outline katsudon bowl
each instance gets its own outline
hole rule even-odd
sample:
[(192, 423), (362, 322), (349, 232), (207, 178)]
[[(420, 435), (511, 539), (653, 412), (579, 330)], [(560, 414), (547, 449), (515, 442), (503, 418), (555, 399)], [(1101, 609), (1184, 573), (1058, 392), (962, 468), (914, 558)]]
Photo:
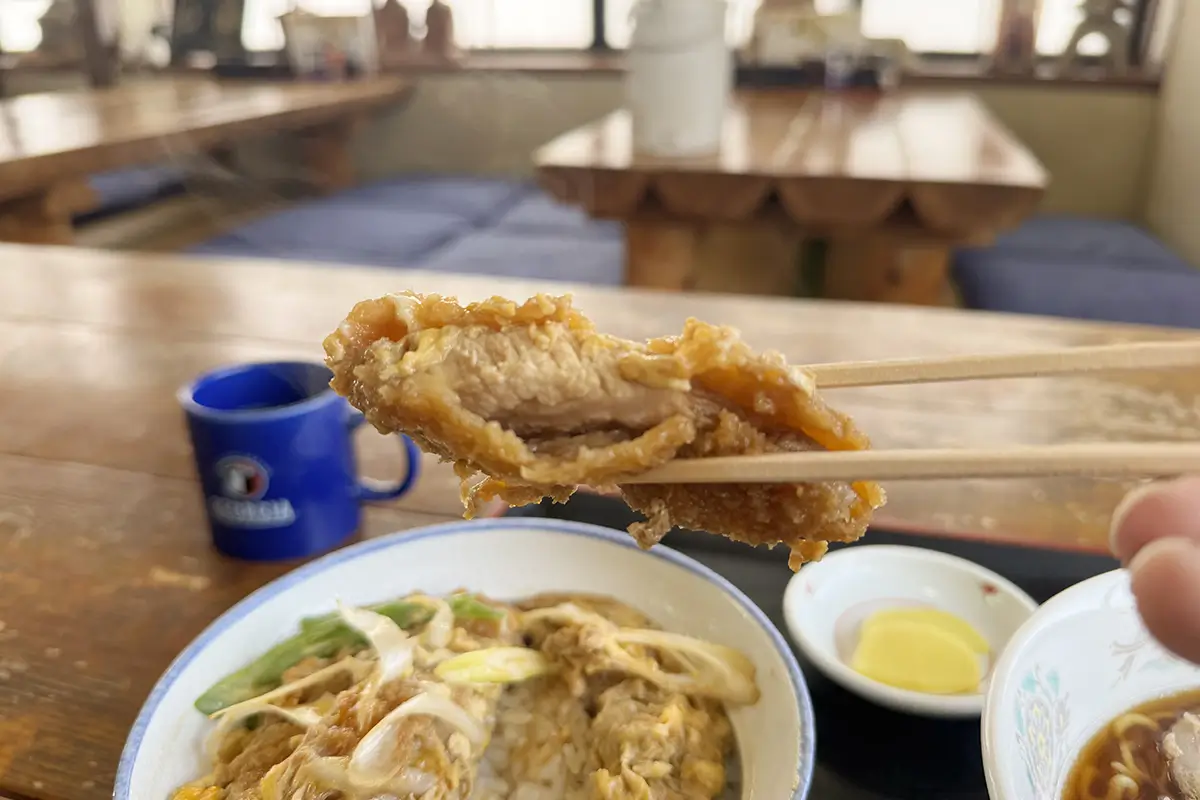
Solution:
[(814, 721), (810, 698), (798, 665), (781, 634), (755, 605), (728, 581), (685, 555), (660, 546), (644, 552), (623, 532), (565, 521), (512, 518), (455, 523), (408, 531), (353, 545), (297, 569), (253, 593), (218, 618), (177, 657), (151, 691), (130, 732), (119, 764), (114, 800), (168, 800), (179, 786), (200, 779), (209, 769), (204, 743), (213, 725), (193, 704), (218, 680), (246, 666), (272, 645), (294, 634), (303, 619), (332, 612), (339, 603), (364, 606), (418, 592), (441, 596), (463, 589), (501, 601), (550, 592), (607, 595), (643, 613), (662, 629), (738, 649), (753, 665), (760, 695), (756, 703), (727, 708), (736, 743), (727, 771), (730, 785), (720, 800), (799, 800), (808, 794), (814, 762)]

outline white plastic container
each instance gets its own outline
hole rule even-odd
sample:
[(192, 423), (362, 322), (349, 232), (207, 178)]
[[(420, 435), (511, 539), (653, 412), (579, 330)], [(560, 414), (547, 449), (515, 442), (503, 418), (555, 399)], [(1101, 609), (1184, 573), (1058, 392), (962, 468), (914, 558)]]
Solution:
[[(299, 76), (309, 77), (331, 68), (325, 61), (327, 48), (334, 48), (346, 62), (353, 62), (359, 74), (376, 74), (379, 68), (378, 42), (372, 14), (353, 16), (326, 16), (313, 14), (302, 10), (292, 10), (278, 17), (284, 31), (288, 59)], [(346, 75), (334, 74), (327, 77), (341, 79)]]
[(724, 121), (732, 90), (733, 58), (725, 39), (727, 6), (725, 0), (639, 0), (633, 10), (633, 31), (628, 54), (628, 70), (626, 76), (626, 103), (632, 117), (633, 146), (638, 153), (668, 157), (683, 157), (713, 154), (719, 149)]

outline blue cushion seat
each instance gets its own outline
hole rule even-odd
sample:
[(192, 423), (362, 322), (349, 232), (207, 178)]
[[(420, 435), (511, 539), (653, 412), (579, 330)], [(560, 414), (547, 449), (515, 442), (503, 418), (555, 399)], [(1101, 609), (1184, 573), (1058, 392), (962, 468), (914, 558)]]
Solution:
[(1068, 258), (1086, 258), (1098, 263), (1120, 263), (1136, 262), (1174, 271), (1191, 271), (1191, 267), (1151, 234), (1136, 225), (1128, 222), (1067, 215), (1043, 215), (1029, 219), (1016, 229), (1000, 235), (991, 247), (964, 251), (967, 255), (989, 251), (1051, 253)]
[(527, 182), (452, 176), (408, 176), (356, 188), (260, 219), (191, 249), (194, 254), (260, 257), (413, 268), (620, 286), (623, 279), (624, 247), (618, 224), (592, 222), (582, 212), (556, 202)]
[(193, 254), (260, 257), (399, 267), (411, 267), (437, 248), (469, 230), (469, 223), (457, 215), (433, 211), (403, 211), (333, 198), (280, 212), (249, 223), (234, 231), (191, 248)]
[(590, 219), (582, 208), (561, 202), (544, 192), (534, 192), (522, 198), (495, 222), (495, 228), (512, 233), (545, 234), (559, 236), (576, 236), (616, 240), (622, 237), (622, 228), (619, 222)]
[(623, 245), (622, 241), (573, 236), (533, 235), (498, 228), (473, 232), (440, 249), (427, 260), (414, 266), (424, 269), (461, 273), (483, 274), (551, 281), (566, 281), (598, 285), (622, 285), (624, 266)]
[(183, 191), (186, 172), (183, 168), (166, 165), (121, 169), (95, 174), (89, 177), (89, 184), (96, 196), (96, 206), (75, 217), (77, 221), (87, 221), (141, 206), (166, 196)]
[(1067, 259), (1018, 253), (991, 253), (985, 263), (958, 265), (955, 276), (964, 302), (970, 308), (1113, 322), (1200, 328), (1200, 269), (1180, 272), (1158, 268), (1154, 262), (1131, 262), (1121, 265), (1090, 262), (1086, 259)]
[(1057, 215), (1036, 217), (1001, 237), (990, 247), (957, 250), (951, 268), (965, 306), (971, 308), (1104, 321), (1200, 328), (1200, 273), (1141, 227), (1127, 222)]
[(477, 226), (485, 225), (497, 218), (524, 197), (536, 191), (529, 183), (510, 179), (460, 176), (415, 175), (386, 180), (347, 190), (336, 196), (342, 202), (363, 204), (403, 211), (423, 211), (456, 215)]

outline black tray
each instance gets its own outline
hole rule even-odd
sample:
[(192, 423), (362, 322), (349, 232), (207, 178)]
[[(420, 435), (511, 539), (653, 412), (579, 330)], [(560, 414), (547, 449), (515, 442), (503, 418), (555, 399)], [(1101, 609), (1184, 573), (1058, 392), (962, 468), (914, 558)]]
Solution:
[[(811, 796), (815, 800), (929, 800), (933, 798), (987, 800), (982, 768), (978, 720), (937, 720), (896, 713), (871, 704), (831, 682), (796, 652), (813, 698), (817, 727), (817, 762)], [(1010, 579), (1041, 602), (1078, 581), (1115, 568), (1118, 563), (1105, 557), (1046, 551), (950, 539), (920, 537), (872, 529), (862, 543), (920, 546), (968, 558)], [(782, 595), (790, 576), (785, 551), (749, 548), (709, 534), (674, 530), (664, 540), (664, 544), (685, 553), (725, 576), (751, 598), (783, 632)], [(567, 504), (546, 503), (510, 510), (511, 515), (556, 518), (622, 529), (639, 518), (617, 499), (577, 493)]]

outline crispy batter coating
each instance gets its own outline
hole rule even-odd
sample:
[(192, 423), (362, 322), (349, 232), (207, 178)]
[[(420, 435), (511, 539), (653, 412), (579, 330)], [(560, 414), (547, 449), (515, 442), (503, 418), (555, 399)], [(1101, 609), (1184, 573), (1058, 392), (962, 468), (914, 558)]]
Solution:
[(648, 518), (630, 531), (643, 547), (653, 546), (673, 525), (707, 531), (754, 545), (783, 543), (790, 548), (792, 569), (823, 554), (829, 541), (850, 541), (860, 537), (885, 495), (875, 483), (725, 484), (682, 485), (622, 484), (621, 480), (679, 457), (705, 457), (815, 449), (865, 449), (870, 443), (850, 419), (825, 405), (809, 372), (787, 364), (779, 353), (754, 354), (733, 329), (689, 319), (681, 335), (636, 343), (597, 332), (591, 322), (571, 306), (570, 298), (539, 295), (520, 304), (497, 297), (463, 306), (451, 298), (407, 292), (359, 302), (324, 345), (335, 388), (380, 431), (407, 433), (424, 449), (456, 463), (469, 518), (481, 501), (497, 497), (517, 506), (548, 497), (564, 502), (578, 485), (617, 486), (628, 504)]

